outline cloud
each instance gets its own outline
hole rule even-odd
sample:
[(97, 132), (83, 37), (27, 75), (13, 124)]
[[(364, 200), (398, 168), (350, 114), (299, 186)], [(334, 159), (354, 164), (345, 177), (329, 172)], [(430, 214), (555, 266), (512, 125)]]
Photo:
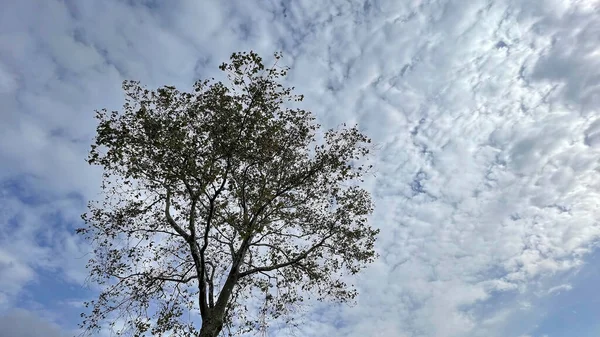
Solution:
[(0, 308), (14, 305), (14, 301), (31, 281), (37, 283), (39, 271), (58, 272), (60, 280), (82, 286), (86, 275), (83, 269), (89, 249), (83, 245), (80, 239), (74, 236), (75, 224), (79, 223), (79, 212), (82, 208), (83, 200), (78, 195), (66, 195), (47, 190), (36, 185), (43, 185), (39, 180), (29, 177), (21, 177), (11, 181), (5, 181), (0, 186), (1, 201), (0, 206), (0, 293)]
[(0, 337), (13, 337), (17, 336), (22, 337), (37, 337), (42, 335), (49, 337), (63, 337), (67, 336), (66, 332), (61, 330), (59, 326), (29, 311), (21, 309), (17, 309), (0, 316)]
[(597, 19), (598, 8), (591, 5), (578, 10), (573, 10), (562, 16), (551, 15), (540, 21), (537, 25), (537, 29), (551, 31), (552, 35), (551, 43), (544, 51), (533, 69), (532, 77), (537, 80), (542, 80), (555, 85), (555, 90), (552, 94), (552, 98), (558, 101), (565, 101), (575, 108), (580, 109), (582, 113), (588, 114), (596, 110), (600, 102), (600, 78), (597, 73), (588, 71), (589, 67), (599, 68), (600, 64), (598, 56), (600, 52), (599, 44), (600, 40), (600, 24)]
[(486, 336), (525, 335), (540, 320), (537, 296), (556, 294), (559, 288), (548, 279), (580, 269), (600, 234), (598, 215), (600, 120), (594, 116), (599, 107), (598, 8), (590, 1), (547, 1), (543, 5), (519, 1), (331, 1), (321, 4), (313, 1), (203, 2), (183, 0), (164, 3), (153, 1), (14, 1), (0, 16), (0, 153), (3, 197), (0, 235), (0, 287), (5, 307), (35, 285), (41, 271), (58, 271), (66, 282), (80, 282), (86, 273), (81, 259), (88, 249), (71, 233), (86, 199), (97, 197), (100, 173), (83, 163), (94, 130), (93, 109), (118, 109), (123, 100), (119, 85), (123, 79), (138, 79), (150, 86), (170, 84), (188, 88), (195, 79), (221, 76), (215, 67), (234, 51), (253, 49), (265, 55), (282, 48), (285, 63), (292, 67), (288, 81), (307, 97), (302, 106), (312, 110), (326, 128), (355, 121), (381, 148), (375, 155), (376, 176), (366, 182), (376, 198), (376, 212), (371, 221), (383, 231), (377, 246), (382, 258), (354, 280), (362, 293), (355, 308), (316, 304), (302, 328), (303, 335), (458, 336)]
[(569, 284), (563, 284), (561, 285), (555, 286), (550, 288), (547, 292), (548, 294), (552, 294), (564, 292), (568, 291), (572, 289), (572, 286)]

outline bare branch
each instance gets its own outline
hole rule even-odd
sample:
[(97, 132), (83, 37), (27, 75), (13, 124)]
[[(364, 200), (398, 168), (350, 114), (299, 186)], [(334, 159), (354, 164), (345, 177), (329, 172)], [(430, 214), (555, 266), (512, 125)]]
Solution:
[(171, 201), (171, 194), (170, 187), (166, 187), (167, 190), (166, 195), (165, 210), (165, 214), (168, 222), (171, 227), (183, 238), (187, 241), (190, 239), (190, 235), (187, 234), (175, 221), (172, 217), (170, 213)]
[(157, 279), (157, 280), (173, 282), (186, 284), (195, 279), (197, 279), (197, 275), (193, 275), (186, 278), (178, 278), (180, 279), (166, 277), (158, 276), (153, 276), (153, 278)]
[(330, 234), (314, 245), (310, 248), (299, 254), (294, 258), (283, 263), (267, 266), (258, 267), (239, 273), (239, 279), (253, 274), (259, 272), (265, 272), (283, 268), (289, 266), (296, 264), (300, 261), (306, 258), (311, 253), (319, 248), (324, 244), (326, 240), (330, 238), (334, 234)]

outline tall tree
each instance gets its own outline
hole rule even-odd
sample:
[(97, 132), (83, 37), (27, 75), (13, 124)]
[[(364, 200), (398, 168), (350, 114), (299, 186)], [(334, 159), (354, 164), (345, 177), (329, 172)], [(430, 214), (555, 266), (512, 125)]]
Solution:
[[(304, 98), (280, 83), (288, 69), (275, 66), (265, 69), (261, 58), (254, 52), (232, 54), (230, 62), (220, 66), (230, 80), (230, 86), (211, 80), (196, 82), (192, 92), (180, 92), (170, 85), (152, 91), (131, 80), (123, 83), (126, 101), (122, 112), (97, 110), (97, 134), (88, 159), (89, 163), (103, 167), (103, 199), (89, 203), (89, 211), (82, 216), (86, 226), (77, 230), (92, 243), (94, 254), (88, 265), (91, 280), (100, 284), (102, 290), (97, 300), (89, 302), (81, 325), (87, 331), (97, 330), (108, 321), (120, 324), (120, 331), (134, 336), (172, 334), (176, 336), (194, 336), (209, 337), (257, 329), (262, 317), (287, 318), (290, 309), (312, 293), (318, 299), (345, 301), (355, 298), (356, 290), (344, 282), (344, 275), (356, 273), (375, 258), (373, 245), (378, 231), (368, 226), (367, 219), (373, 208), (369, 193), (359, 186), (368, 168), (362, 159), (369, 153), (370, 140), (355, 127), (343, 127), (322, 132), (309, 111), (289, 107)], [(263, 305), (252, 307), (259, 295)]]

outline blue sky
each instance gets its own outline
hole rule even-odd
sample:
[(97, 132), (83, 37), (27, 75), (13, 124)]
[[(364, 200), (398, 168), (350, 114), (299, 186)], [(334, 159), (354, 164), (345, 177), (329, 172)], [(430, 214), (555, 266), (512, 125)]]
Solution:
[(124, 103), (120, 85), (124, 79), (139, 80), (151, 87), (169, 84), (188, 90), (196, 79), (220, 76), (217, 67), (235, 51), (254, 50), (265, 56), (281, 50), (290, 71), (287, 81), (306, 97), (303, 107), (312, 110), (325, 127), (354, 122), (380, 146), (374, 158), (377, 174), (365, 183), (375, 197), (376, 210), (370, 222), (382, 231), (377, 246), (381, 258), (355, 279), (360, 294), (357, 306), (316, 305), (306, 309), (300, 336), (455, 337), (533, 337), (600, 336), (599, 253), (595, 248), (600, 236), (600, 4), (595, 0), (550, 0), (546, 1), (476, 0), (253, 1), (143, 0), (0, 0), (0, 283), (0, 336), (69, 336), (76, 332), (81, 302), (95, 295), (94, 287), (85, 283), (85, 265), (90, 249), (74, 232), (87, 200), (97, 198), (101, 172), (84, 162), (95, 129), (94, 108), (118, 109)]

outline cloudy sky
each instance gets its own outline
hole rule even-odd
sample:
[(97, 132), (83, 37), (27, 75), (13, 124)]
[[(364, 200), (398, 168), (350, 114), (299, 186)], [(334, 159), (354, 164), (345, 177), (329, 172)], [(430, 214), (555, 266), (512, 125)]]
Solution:
[(280, 49), (291, 71), (287, 80), (306, 96), (304, 107), (312, 110), (326, 128), (353, 121), (380, 146), (374, 157), (377, 173), (367, 183), (377, 202), (372, 224), (382, 230), (377, 248), (382, 257), (356, 279), (361, 294), (356, 306), (319, 305), (308, 309), (299, 336), (463, 337), (533, 337), (600, 336), (600, 251), (594, 250), (600, 236), (600, 7), (596, 0), (327, 0), (207, 1), (197, 0), (0, 0), (0, 289), (0, 337), (69, 336), (75, 332), (82, 301), (94, 295), (85, 282), (89, 248), (74, 233), (87, 200), (98, 198), (99, 171), (84, 162), (95, 129), (93, 109), (119, 109), (123, 102), (121, 80), (136, 79), (151, 87), (170, 84), (187, 90), (195, 80), (213, 76), (233, 51), (253, 50), (267, 56)]

